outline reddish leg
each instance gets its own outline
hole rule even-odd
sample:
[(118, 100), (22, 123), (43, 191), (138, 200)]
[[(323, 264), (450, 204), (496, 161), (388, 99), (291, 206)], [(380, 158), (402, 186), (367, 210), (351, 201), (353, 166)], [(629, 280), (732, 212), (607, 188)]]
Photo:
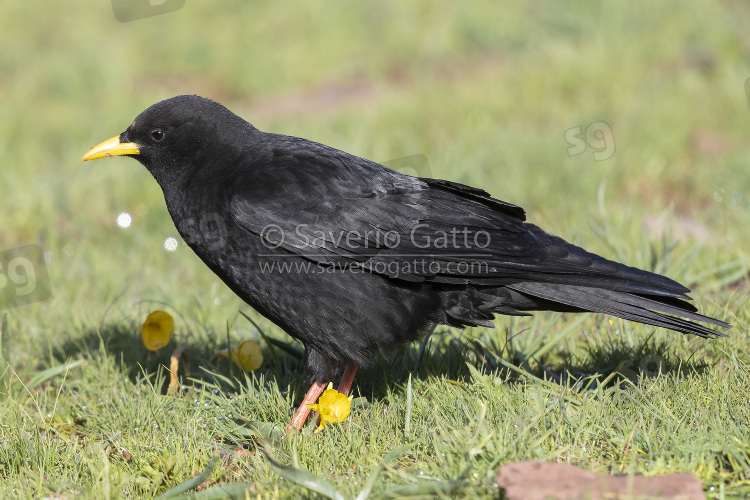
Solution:
[(311, 410), (305, 404), (314, 404), (325, 389), (327, 384), (318, 382), (314, 382), (301, 403), (291, 422), (287, 427), (287, 431), (293, 428), (300, 430)]
[(337, 391), (346, 395), (348, 395), (352, 385), (356, 373), (358, 369), (358, 364), (354, 363), (349, 363), (346, 367), (341, 380), (338, 386)]

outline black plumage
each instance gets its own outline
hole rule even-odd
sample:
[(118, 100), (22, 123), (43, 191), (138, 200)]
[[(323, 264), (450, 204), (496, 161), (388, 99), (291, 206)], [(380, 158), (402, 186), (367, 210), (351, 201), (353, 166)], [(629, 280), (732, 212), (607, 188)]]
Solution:
[(522, 208), (493, 198), (483, 190), (443, 180), (407, 176), (360, 157), (304, 139), (262, 132), (219, 104), (197, 96), (178, 96), (156, 104), (142, 112), (125, 132), (91, 150), (83, 160), (115, 155), (133, 155), (151, 172), (163, 190), (166, 203), (178, 231), (195, 253), (243, 300), (304, 344), (308, 352), (307, 369), (312, 382), (328, 383), (342, 365), (368, 365), (379, 355), (389, 356), (398, 344), (415, 340), (438, 324), (454, 326), (491, 326), (494, 314), (523, 315), (535, 310), (597, 312), (704, 337), (720, 334), (693, 321), (728, 327), (728, 323), (698, 314), (687, 301), (689, 289), (668, 278), (606, 260), (527, 223)]

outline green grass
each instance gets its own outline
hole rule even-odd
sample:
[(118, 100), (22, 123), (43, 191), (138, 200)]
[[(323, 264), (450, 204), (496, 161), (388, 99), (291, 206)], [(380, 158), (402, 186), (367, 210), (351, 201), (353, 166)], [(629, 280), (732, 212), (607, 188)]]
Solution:
[[(371, 483), (371, 497), (388, 494), (463, 497), (495, 497), (494, 471), (505, 462), (528, 459), (562, 461), (601, 472), (659, 474), (684, 471), (698, 475), (711, 499), (750, 496), (750, 400), (747, 291), (750, 203), (748, 108), (743, 86), (750, 73), (746, 4), (706, 1), (613, 4), (521, 2), (502, 8), (490, 2), (442, 4), (427, 1), (350, 3), (188, 2), (181, 11), (120, 25), (107, 1), (36, 4), (11, 0), (3, 5), (0, 23), (0, 95), (4, 96), (0, 124), (0, 251), (35, 243), (48, 252), (52, 299), (8, 309), (3, 331), (0, 406), (0, 497), (156, 497), (215, 464), (203, 488), (222, 486), (236, 498), (244, 498), (245, 483), (261, 498), (312, 496), (294, 480), (312, 480), (316, 486), (352, 499)], [(172, 254), (162, 249), (165, 238), (177, 235), (157, 185), (143, 167), (126, 158), (79, 164), (87, 148), (124, 130), (138, 112), (154, 102), (181, 93), (196, 93), (217, 99), (264, 130), (303, 136), (379, 161), (423, 153), (433, 176), (483, 187), (501, 199), (526, 207), (530, 221), (602, 255), (665, 274), (690, 285), (701, 312), (733, 323), (729, 338), (708, 341), (596, 315), (537, 314), (533, 319), (497, 318), (497, 329), (440, 330), (428, 340), (419, 364), (420, 344), (406, 346), (393, 358), (357, 374), (355, 406), (349, 421), (314, 435), (309, 428), (280, 442), (272, 429), (285, 427), (304, 391), (302, 360), (267, 343), (239, 311), (249, 314), (269, 337), (301, 347), (235, 297), (183, 244)], [(591, 150), (569, 158), (564, 131), (598, 121), (611, 125), (617, 149), (611, 159), (595, 161)], [(251, 337), (261, 342), (265, 364), (250, 376), (210, 361), (215, 350)], [(140, 323), (157, 307), (174, 315), (177, 333), (164, 351), (150, 355), (140, 341)], [(184, 346), (188, 357), (179, 395), (165, 395), (169, 351)], [(132, 227), (121, 230), (114, 221), (121, 211), (133, 215)]]

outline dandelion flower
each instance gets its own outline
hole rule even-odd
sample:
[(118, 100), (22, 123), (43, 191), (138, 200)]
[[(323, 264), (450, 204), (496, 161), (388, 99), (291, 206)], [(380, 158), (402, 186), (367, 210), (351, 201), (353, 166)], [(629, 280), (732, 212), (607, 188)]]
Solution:
[[(256, 341), (248, 340), (238, 345), (231, 348), (231, 358), (239, 367), (243, 368), (248, 372), (258, 369), (263, 364), (263, 356), (260, 348)], [(229, 358), (230, 348), (216, 351), (216, 355)]]
[(164, 311), (158, 310), (149, 314), (141, 328), (143, 342), (148, 350), (156, 351), (168, 344), (174, 327), (173, 318)]
[(315, 432), (322, 430), (327, 423), (339, 422), (343, 422), (349, 415), (351, 411), (351, 401), (353, 396), (348, 397), (344, 394), (332, 388), (332, 383), (329, 383), (326, 389), (320, 397), (317, 404), (307, 404), (307, 407), (315, 411), (320, 414), (320, 425)]

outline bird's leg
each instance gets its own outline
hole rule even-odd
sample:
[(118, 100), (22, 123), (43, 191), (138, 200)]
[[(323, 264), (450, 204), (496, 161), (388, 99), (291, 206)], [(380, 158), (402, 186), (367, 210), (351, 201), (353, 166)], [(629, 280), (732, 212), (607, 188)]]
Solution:
[(337, 391), (346, 395), (348, 395), (350, 390), (356, 373), (358, 369), (358, 363), (349, 363), (346, 367), (341, 380), (338, 386)]
[(311, 410), (307, 406), (307, 404), (314, 404), (326, 387), (327, 384), (315, 381), (305, 396), (297, 411), (293, 417), (291, 422), (287, 427), (287, 431), (293, 428), (300, 430)]

